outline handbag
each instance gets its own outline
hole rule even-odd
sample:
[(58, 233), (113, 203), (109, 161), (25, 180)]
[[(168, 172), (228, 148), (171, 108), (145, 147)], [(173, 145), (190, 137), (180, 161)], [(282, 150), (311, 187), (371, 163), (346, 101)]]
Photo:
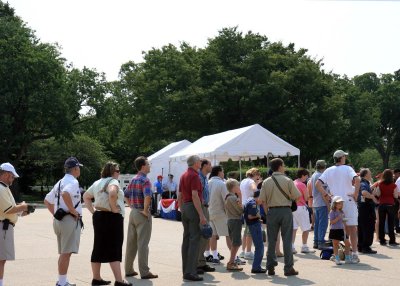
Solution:
[(291, 207), (292, 212), (296, 211), (297, 209), (297, 204), (295, 200), (291, 200), (288, 195), (284, 192), (278, 183), (275, 177), (273, 176), (271, 176), (276, 185), (281, 192), (285, 197), (287, 199), (291, 201), (292, 202)]
[(109, 194), (107, 190), (109, 183), (113, 180), (111, 177), (111, 179), (107, 181), (107, 182), (102, 189), (103, 190), (100, 190), (96, 198), (94, 203), (94, 207), (98, 210), (105, 211), (111, 211), (111, 207), (109, 201)]

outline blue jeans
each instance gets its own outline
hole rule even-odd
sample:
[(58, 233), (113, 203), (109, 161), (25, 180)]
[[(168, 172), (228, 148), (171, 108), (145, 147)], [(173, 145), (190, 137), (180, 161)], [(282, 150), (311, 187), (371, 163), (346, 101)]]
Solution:
[(328, 224), (328, 211), (327, 206), (324, 206), (320, 207), (314, 207), (314, 220), (315, 218), (314, 227), (314, 244), (316, 245), (323, 244), (325, 241), (325, 235), (327, 230)]
[(252, 270), (260, 270), (261, 268), (261, 264), (263, 256), (264, 250), (264, 246), (262, 236), (261, 222), (257, 222), (257, 223), (249, 225), (248, 225), (251, 235), (255, 248), (254, 258), (252, 266)]

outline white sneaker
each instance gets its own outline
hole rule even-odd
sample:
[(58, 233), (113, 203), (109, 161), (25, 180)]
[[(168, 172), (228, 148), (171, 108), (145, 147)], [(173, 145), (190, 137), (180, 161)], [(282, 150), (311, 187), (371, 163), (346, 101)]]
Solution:
[(76, 286), (76, 284), (72, 284), (68, 282), (65, 282), (67, 283), (63, 285), (59, 284), (58, 280), (56, 283), (56, 286)]
[(245, 256), (245, 252), (242, 251), (239, 256), (240, 258), (244, 258)]
[(245, 265), (246, 263), (246, 261), (244, 260), (242, 260), (237, 256), (234, 262), (238, 265)]
[(339, 260), (335, 259), (335, 264), (338, 265), (342, 265), (342, 262)]
[(360, 262), (360, 260), (357, 254), (353, 254), (351, 259), (353, 262), (355, 264)]
[(311, 249), (310, 250), (308, 246), (302, 246), (301, 249), (301, 253), (315, 253), (315, 250)]
[(251, 260), (254, 259), (254, 253), (252, 252), (248, 252), (250, 253), (245, 253), (244, 258), (245, 259)]
[(294, 248), (292, 248), (292, 252), (293, 254), (297, 254), (297, 250)]

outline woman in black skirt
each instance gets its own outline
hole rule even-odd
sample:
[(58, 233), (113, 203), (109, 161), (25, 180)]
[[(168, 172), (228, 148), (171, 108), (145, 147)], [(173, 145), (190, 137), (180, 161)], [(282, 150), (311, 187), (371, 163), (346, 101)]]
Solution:
[[(92, 285), (109, 285), (112, 281), (106, 281), (102, 279), (100, 273), (101, 263), (109, 263), (115, 278), (115, 286), (131, 286), (132, 284), (124, 281), (122, 277), (120, 264), (122, 260), (123, 228), (123, 221), (125, 213), (124, 196), (123, 191), (120, 189), (118, 180), (119, 172), (119, 165), (113, 162), (107, 162), (101, 173), (101, 179), (97, 180), (85, 193), (83, 197), (87, 208), (93, 215), (94, 243), (91, 257), (91, 261), (93, 276)], [(94, 204), (91, 202), (94, 198)]]

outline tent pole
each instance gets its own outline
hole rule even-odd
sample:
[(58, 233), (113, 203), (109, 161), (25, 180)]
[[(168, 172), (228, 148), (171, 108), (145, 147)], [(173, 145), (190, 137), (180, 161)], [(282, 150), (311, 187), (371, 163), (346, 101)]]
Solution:
[(300, 168), (300, 155), (298, 155), (298, 168)]
[(239, 176), (241, 182), (242, 179), (241, 168), (241, 157), (239, 157), (239, 165), (240, 175), (239, 173), (240, 177)]

